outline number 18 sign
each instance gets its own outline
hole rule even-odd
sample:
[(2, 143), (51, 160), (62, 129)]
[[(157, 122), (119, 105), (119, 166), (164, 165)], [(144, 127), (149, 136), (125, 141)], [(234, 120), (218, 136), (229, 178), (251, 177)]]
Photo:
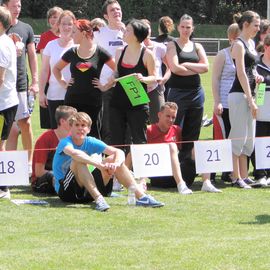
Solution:
[(18, 185), (29, 185), (28, 166), (28, 155), (27, 151), (9, 151), (5, 152), (0, 152), (0, 186), (3, 185), (7, 186)]
[(231, 140), (214, 140), (212, 141), (197, 141), (194, 143), (195, 157), (196, 172), (199, 173), (224, 172), (233, 170), (232, 158), (232, 153)]
[(131, 145), (131, 153), (134, 172), (135, 177), (141, 177), (168, 176), (172, 175), (171, 160), (169, 146), (168, 144), (142, 144), (140, 145)]

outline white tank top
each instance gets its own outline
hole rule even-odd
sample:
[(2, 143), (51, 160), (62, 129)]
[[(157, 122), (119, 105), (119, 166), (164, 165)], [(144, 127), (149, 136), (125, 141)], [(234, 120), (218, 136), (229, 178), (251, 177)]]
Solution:
[(223, 106), (223, 108), (228, 108), (228, 94), (231, 88), (235, 78), (236, 71), (235, 66), (231, 57), (230, 52), (231, 47), (226, 48), (222, 49), (225, 55), (225, 61), (221, 75), (220, 82), (220, 99), (221, 103)]

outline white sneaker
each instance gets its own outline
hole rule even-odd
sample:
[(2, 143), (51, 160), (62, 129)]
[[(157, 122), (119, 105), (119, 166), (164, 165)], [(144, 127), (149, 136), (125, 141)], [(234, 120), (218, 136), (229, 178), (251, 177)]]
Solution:
[(266, 180), (267, 185), (270, 185), (270, 178), (269, 176)]
[(215, 193), (220, 193), (223, 192), (219, 189), (218, 189), (215, 187), (214, 186), (210, 181), (204, 181), (202, 186), (201, 191)]
[(257, 182), (259, 184), (263, 187), (266, 187), (268, 185), (267, 182), (266, 178), (264, 177), (260, 178)]
[(181, 183), (180, 182), (177, 186), (178, 190), (179, 193), (184, 195), (188, 195), (193, 193), (192, 190), (187, 187), (185, 182)]
[(8, 189), (5, 191), (0, 189), (0, 199), (9, 199), (9, 201), (11, 197), (10, 193), (10, 190)]
[(242, 179), (238, 179), (232, 182), (232, 186), (236, 186), (240, 188), (247, 189), (251, 189), (252, 187), (245, 183), (246, 182)]

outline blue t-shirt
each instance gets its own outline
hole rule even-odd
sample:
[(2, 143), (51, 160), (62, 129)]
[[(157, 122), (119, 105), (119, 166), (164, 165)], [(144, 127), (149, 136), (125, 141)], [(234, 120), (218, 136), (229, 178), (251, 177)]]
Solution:
[(70, 146), (76, 149), (83, 151), (89, 155), (95, 154), (95, 153), (99, 154), (103, 152), (107, 146), (106, 144), (99, 140), (93, 137), (86, 137), (82, 145), (79, 146), (74, 144), (72, 140), (71, 136), (61, 139), (58, 145), (54, 156), (53, 163), (53, 171), (55, 179), (55, 189), (58, 194), (60, 185), (59, 181), (63, 179), (70, 168), (70, 166), (72, 159), (69, 155), (66, 155), (63, 151), (65, 147)]

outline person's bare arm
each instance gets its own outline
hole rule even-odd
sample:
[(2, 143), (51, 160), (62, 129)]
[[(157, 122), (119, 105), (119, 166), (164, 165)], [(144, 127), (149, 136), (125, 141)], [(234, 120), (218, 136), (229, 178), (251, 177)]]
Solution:
[(36, 94), (39, 92), (38, 79), (38, 66), (37, 57), (36, 53), (35, 46), (34, 42), (27, 44), (27, 51), (28, 59), (31, 75), (31, 79), (32, 79), (31, 84), (28, 89)]
[(6, 69), (2, 67), (0, 67), (0, 88), (2, 86), (4, 81)]
[(220, 84), (220, 80), (222, 72), (224, 67), (225, 61), (225, 55), (221, 50), (216, 56), (214, 60), (213, 66), (212, 77), (212, 91), (214, 99), (214, 113), (217, 115), (221, 115), (223, 111), (223, 107), (220, 101), (220, 89), (219, 91)]
[(188, 76), (196, 74), (196, 73), (188, 69), (181, 64), (179, 64), (178, 59), (176, 48), (174, 42), (169, 42), (167, 46), (166, 58), (169, 68), (174, 74), (182, 76)]

